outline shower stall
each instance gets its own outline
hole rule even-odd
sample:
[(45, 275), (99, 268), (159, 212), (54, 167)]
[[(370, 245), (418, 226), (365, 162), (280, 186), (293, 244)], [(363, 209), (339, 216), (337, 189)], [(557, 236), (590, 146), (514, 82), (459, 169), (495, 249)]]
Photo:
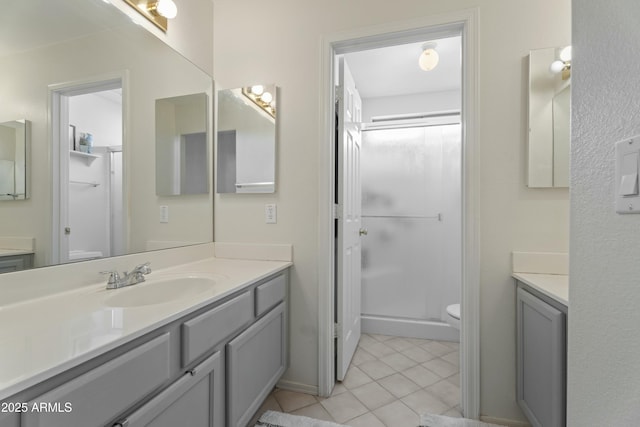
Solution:
[(461, 131), (459, 116), (455, 115), (417, 124), (367, 127), (362, 134), (361, 165), (362, 195), (362, 223), (369, 233), (362, 240), (362, 332), (430, 339), (458, 340), (459, 332), (446, 323), (446, 307), (450, 304), (459, 303), (461, 294), (462, 213), (461, 198)]

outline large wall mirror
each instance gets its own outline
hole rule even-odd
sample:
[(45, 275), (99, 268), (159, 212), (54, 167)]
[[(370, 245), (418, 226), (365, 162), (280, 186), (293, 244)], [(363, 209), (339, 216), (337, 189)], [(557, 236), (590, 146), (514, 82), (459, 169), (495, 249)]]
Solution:
[[(6, 3), (1, 17), (0, 66), (0, 123), (26, 118), (31, 124), (31, 170), (27, 175), (31, 181), (29, 199), (0, 203), (3, 219), (0, 223), (0, 250), (4, 241), (31, 241), (35, 267), (213, 241), (212, 148), (212, 116), (213, 82), (211, 77), (132, 20), (118, 8), (102, 0), (32, 0)], [(185, 100), (197, 99), (201, 122), (180, 125), (193, 126), (194, 131), (180, 134), (199, 134), (198, 153), (207, 152), (198, 165), (198, 182), (190, 184), (176, 197), (162, 191), (156, 192), (157, 151), (155, 122), (158, 100)]]
[(275, 193), (276, 131), (276, 95), (277, 89), (274, 84), (269, 84), (218, 91), (217, 142), (217, 193)]
[(531, 51), (529, 57), (528, 104), (528, 122), (527, 185), (533, 188), (558, 187), (569, 187), (570, 98), (570, 57), (561, 59), (562, 48), (546, 48)]

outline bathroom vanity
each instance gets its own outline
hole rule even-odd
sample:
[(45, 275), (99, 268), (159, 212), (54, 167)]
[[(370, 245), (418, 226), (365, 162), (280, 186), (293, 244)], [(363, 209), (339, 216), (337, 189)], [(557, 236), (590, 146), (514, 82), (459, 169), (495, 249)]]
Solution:
[(8, 237), (0, 237), (0, 273), (18, 271), (32, 268), (33, 264), (35, 247), (35, 240), (32, 238)]
[[(244, 427), (286, 370), (288, 358), (287, 335), (287, 295), (289, 262), (236, 260), (212, 258), (151, 273), (145, 283), (115, 290), (105, 290), (103, 283), (3, 307), (0, 311), (0, 320), (22, 318), (17, 322), (0, 322), (0, 341), (4, 350), (0, 353), (0, 427), (112, 426), (117, 427), (186, 425), (208, 427)], [(181, 287), (181, 295), (170, 299), (161, 290), (164, 283)]]
[(566, 425), (566, 386), (568, 287), (568, 276), (563, 275), (515, 273), (517, 292), (517, 402), (530, 422), (535, 427), (562, 427)]
[(12, 250), (0, 249), (0, 273), (24, 270), (25, 269), (32, 268), (33, 264), (33, 253), (26, 253), (22, 251)]

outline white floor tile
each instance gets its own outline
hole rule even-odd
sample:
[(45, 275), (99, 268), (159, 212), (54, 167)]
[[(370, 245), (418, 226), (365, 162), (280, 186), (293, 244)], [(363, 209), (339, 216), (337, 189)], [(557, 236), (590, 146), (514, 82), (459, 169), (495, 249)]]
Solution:
[(295, 415), (299, 415), (312, 418), (326, 421), (335, 422), (335, 420), (329, 413), (320, 403), (318, 403), (290, 412)]
[(381, 361), (376, 359), (376, 360), (369, 361), (361, 364), (357, 367), (361, 370), (374, 380), (378, 380), (393, 374), (397, 371)]
[(391, 403), (373, 411), (374, 415), (378, 418), (388, 427), (416, 427), (419, 423), (419, 417), (417, 413), (413, 411), (401, 401), (397, 400)]
[(408, 395), (402, 398), (401, 401), (418, 414), (426, 413), (441, 414), (450, 409), (450, 406), (445, 403), (426, 390), (422, 389)]
[(428, 361), (421, 365), (443, 378), (449, 377), (459, 372), (459, 368), (440, 358), (439, 358)]
[(342, 384), (348, 389), (352, 389), (373, 381), (372, 379), (356, 366), (351, 366), (348, 371)]
[(376, 382), (373, 382), (351, 390), (351, 393), (370, 410), (376, 409), (389, 403), (393, 402), (396, 398), (384, 388)]
[(254, 423), (265, 410), (275, 410), (343, 424), (353, 427), (416, 427), (419, 422), (419, 414), (427, 412), (460, 417), (460, 393), (459, 356), (459, 344), (441, 341), (394, 337), (385, 335), (363, 334), (344, 381), (336, 384), (330, 398), (322, 398), (306, 394), (276, 389), (266, 400), (254, 418)]
[(285, 390), (278, 390), (273, 394), (276, 400), (284, 412), (291, 412), (304, 407), (317, 403), (317, 399), (313, 395)]
[(342, 423), (348, 420), (355, 418), (368, 412), (369, 410), (350, 392), (346, 392), (319, 402), (325, 409), (338, 423)]
[(419, 389), (420, 386), (405, 376), (397, 372), (396, 374), (386, 377), (377, 382), (390, 392), (397, 398), (403, 397)]
[(428, 369), (420, 365), (417, 365), (402, 372), (403, 375), (420, 386), (424, 388), (436, 383), (443, 378)]
[(347, 425), (351, 427), (388, 427), (377, 418), (373, 413), (369, 412), (345, 423)]

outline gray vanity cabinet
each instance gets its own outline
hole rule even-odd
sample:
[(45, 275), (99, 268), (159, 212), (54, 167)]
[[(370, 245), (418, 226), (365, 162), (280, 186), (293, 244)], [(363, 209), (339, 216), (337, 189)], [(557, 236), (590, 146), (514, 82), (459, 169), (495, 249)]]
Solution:
[(45, 406), (43, 412), (30, 410), (22, 415), (22, 427), (67, 427), (71, 426), (98, 427), (104, 426), (115, 416), (141, 400), (170, 380), (170, 349), (169, 332), (158, 337), (51, 390), (28, 401), (28, 408), (40, 407), (39, 405), (58, 404), (59, 408), (52, 410)]
[(170, 386), (134, 412), (114, 424), (113, 427), (174, 427), (179, 426), (200, 427), (223, 426), (224, 422), (223, 394), (224, 389), (221, 356), (219, 351), (206, 360), (187, 372), (179, 379)]
[[(217, 302), (194, 311), (138, 338), (45, 381), (17, 393), (0, 404), (13, 405), (0, 412), (0, 427), (173, 427), (178, 426), (201, 427), (245, 427), (285, 371), (288, 357), (286, 299), (288, 276), (286, 270), (243, 288)], [(17, 411), (14, 404), (27, 405), (28, 410)], [(44, 410), (33, 410), (41, 405), (45, 405)]]
[(287, 363), (287, 346), (286, 307), (283, 301), (263, 317), (230, 342), (227, 346), (227, 427), (245, 427), (286, 369)]
[(0, 273), (12, 272), (32, 268), (33, 264), (33, 254), (24, 254), (22, 255), (18, 255), (4, 256), (0, 257)]
[[(20, 427), (20, 416), (17, 412), (13, 412), (13, 408), (4, 407), (4, 411), (8, 412), (0, 412), (0, 426), (5, 427)], [(11, 410), (11, 412), (8, 411)]]
[(566, 425), (566, 322), (567, 312), (566, 307), (541, 295), (536, 295), (532, 289), (526, 289), (518, 282), (517, 295), (517, 401), (533, 427), (562, 427)]

